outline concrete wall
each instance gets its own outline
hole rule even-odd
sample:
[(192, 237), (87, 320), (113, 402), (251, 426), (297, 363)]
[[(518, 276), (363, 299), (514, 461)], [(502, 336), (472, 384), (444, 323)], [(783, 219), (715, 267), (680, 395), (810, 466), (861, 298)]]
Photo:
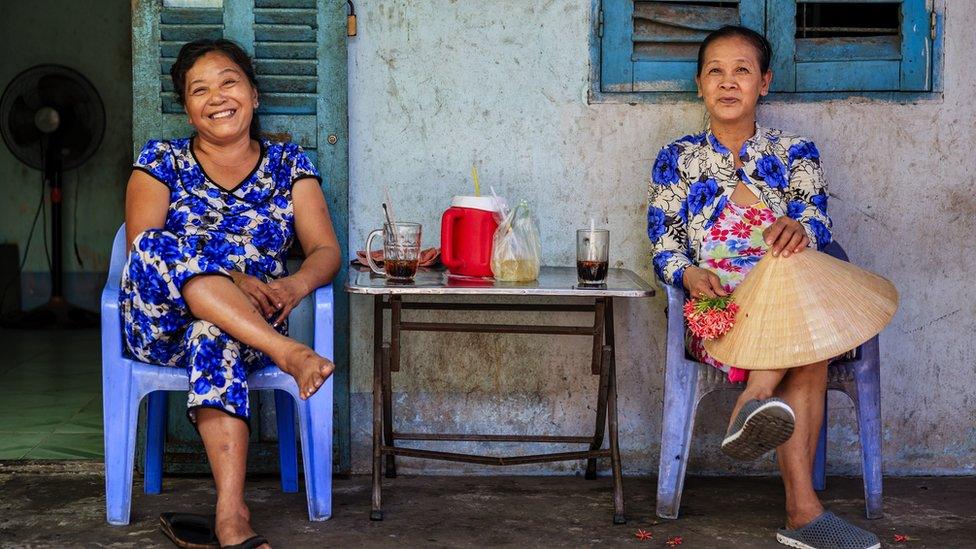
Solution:
[[(61, 64), (79, 71), (91, 81), (101, 96), (106, 112), (106, 128), (101, 147), (85, 165), (64, 175), (64, 265), (67, 272), (65, 286), (68, 297), (85, 306), (94, 307), (103, 284), (112, 238), (122, 219), (123, 189), (131, 167), (132, 103), (129, 2), (125, 0), (40, 0), (33, 2), (0, 2), (0, 86), (4, 87), (21, 71), (41, 63)], [(41, 193), (41, 173), (20, 163), (5, 146), (0, 146), (0, 241), (17, 242), (22, 257), (30, 227)], [(46, 228), (40, 219), (27, 258), (23, 280), (25, 307), (47, 300), (49, 289), (42, 228), (50, 234), (50, 220)], [(77, 215), (77, 240), (83, 266), (76, 260), (73, 248), (76, 228)]]
[[(351, 247), (361, 248), (368, 231), (380, 225), (383, 187), (389, 185), (400, 219), (423, 222), (426, 243), (439, 243), (439, 217), (453, 195), (470, 191), (467, 175), (476, 162), (484, 185), (491, 184), (510, 199), (523, 198), (535, 207), (542, 233), (545, 264), (569, 265), (574, 257), (574, 232), (591, 216), (612, 230), (612, 261), (653, 281), (644, 224), (646, 182), (656, 151), (671, 139), (702, 129), (703, 109), (698, 103), (589, 104), (591, 0), (461, 2), (441, 0), (358, 0), (360, 35), (349, 42)], [(973, 473), (976, 469), (976, 360), (973, 339), (976, 320), (973, 177), (976, 164), (967, 146), (976, 134), (976, 77), (968, 65), (976, 40), (967, 23), (976, 17), (975, 4), (953, 1), (946, 18), (944, 99), (905, 104), (859, 100), (804, 103), (771, 103), (760, 108), (761, 123), (811, 136), (821, 149), (828, 175), (837, 236), (857, 263), (891, 278), (903, 294), (900, 311), (882, 336), (886, 472), (891, 473)], [(401, 373), (394, 375), (400, 430), (579, 433), (590, 429), (597, 382), (587, 371), (588, 346), (582, 338), (560, 337), (407, 334)], [(617, 315), (622, 454), (626, 473), (657, 471), (662, 403), (664, 299), (620, 302)], [(369, 470), (371, 315), (368, 300), (354, 296), (352, 314), (353, 467), (359, 472)], [(772, 459), (753, 465), (734, 463), (716, 451), (731, 405), (731, 396), (714, 396), (699, 411), (691, 472), (758, 472), (774, 470)], [(834, 474), (860, 471), (853, 405), (832, 395), (829, 465)], [(402, 459), (404, 471), (580, 472), (579, 463), (495, 469)], [(452, 444), (456, 451), (484, 450), (473, 444)], [(533, 451), (539, 448), (520, 447), (506, 451)]]

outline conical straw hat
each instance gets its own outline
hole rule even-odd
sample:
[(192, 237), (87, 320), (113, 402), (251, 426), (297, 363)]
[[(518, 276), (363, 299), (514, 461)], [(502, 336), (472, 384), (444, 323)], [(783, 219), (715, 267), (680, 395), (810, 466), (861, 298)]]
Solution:
[(881, 331), (892, 318), (897, 308), (898, 294), (893, 284), (884, 278), (851, 264), (813, 250), (806, 250), (787, 258), (765, 255), (732, 294), (739, 308), (733, 328), (721, 338), (705, 341), (705, 350), (714, 358), (728, 365), (750, 370), (781, 369), (811, 364), (837, 356), (863, 343)]

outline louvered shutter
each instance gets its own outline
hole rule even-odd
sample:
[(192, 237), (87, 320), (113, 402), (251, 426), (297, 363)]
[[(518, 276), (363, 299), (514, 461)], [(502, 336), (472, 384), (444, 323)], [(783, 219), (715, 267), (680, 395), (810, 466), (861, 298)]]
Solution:
[(602, 9), (601, 76), (602, 91), (692, 91), (696, 89), (694, 81), (698, 46), (708, 33), (728, 24), (740, 24), (764, 32), (765, 0), (714, 1), (706, 0), (604, 0)]
[[(929, 15), (925, 0), (882, 1), (864, 0), (840, 4), (821, 0), (769, 0), (769, 30), (774, 49), (774, 91), (796, 92), (931, 91), (931, 45)], [(854, 5), (871, 10), (859, 10), (877, 14), (877, 20), (843, 20), (844, 16), (850, 16)], [(816, 14), (820, 23), (806, 22), (806, 14)]]
[(317, 43), (316, 0), (255, 0), (254, 15), (254, 57), (262, 98), (261, 112), (281, 114), (314, 114), (316, 110), (317, 66), (316, 55)]

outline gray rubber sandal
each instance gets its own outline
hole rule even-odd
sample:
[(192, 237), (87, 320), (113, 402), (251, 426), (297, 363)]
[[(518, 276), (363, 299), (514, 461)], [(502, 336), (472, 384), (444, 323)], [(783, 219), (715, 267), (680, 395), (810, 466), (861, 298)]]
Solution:
[(776, 398), (761, 400), (750, 400), (741, 409), (723, 441), (721, 447), (724, 453), (734, 458), (742, 460), (755, 460), (788, 440), (793, 433), (795, 421), (794, 412), (783, 400)]
[(801, 528), (794, 530), (782, 529), (777, 532), (776, 538), (779, 543), (799, 549), (879, 549), (881, 545), (877, 536), (850, 523), (838, 517), (828, 510)]

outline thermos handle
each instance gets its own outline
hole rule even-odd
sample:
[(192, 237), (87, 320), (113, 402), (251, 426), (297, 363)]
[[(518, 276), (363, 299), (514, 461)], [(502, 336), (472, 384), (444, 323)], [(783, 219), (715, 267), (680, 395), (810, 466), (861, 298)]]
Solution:
[(385, 270), (381, 269), (373, 259), (371, 251), (371, 243), (374, 237), (383, 235), (383, 230), (374, 230), (368, 234), (365, 246), (367, 262), (371, 270), (376, 274), (384, 276), (386, 275)]
[(441, 236), (441, 258), (442, 262), (448, 269), (453, 270), (459, 268), (463, 265), (463, 261), (459, 260), (453, 253), (454, 231), (454, 226), (459, 217), (462, 212), (458, 209), (450, 208), (444, 212), (442, 217)]

